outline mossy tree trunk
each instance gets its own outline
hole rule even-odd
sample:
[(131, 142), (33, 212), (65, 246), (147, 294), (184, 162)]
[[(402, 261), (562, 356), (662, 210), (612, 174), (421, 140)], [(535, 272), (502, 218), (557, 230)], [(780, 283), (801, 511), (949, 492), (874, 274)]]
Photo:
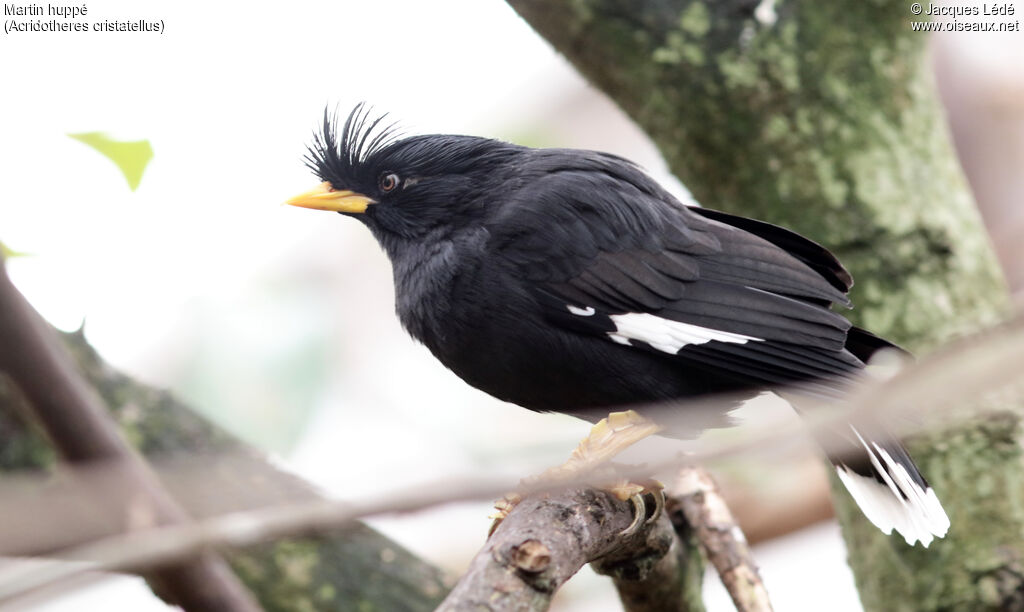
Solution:
[[(851, 295), (858, 309), (846, 314), (858, 324), (922, 353), (957, 335), (997, 320), (1007, 307), (1006, 291), (954, 154), (926, 59), (926, 36), (910, 31), (909, 3), (872, 1), (805, 1), (591, 0), (551, 3), (540, 0), (508, 0), (511, 5), (594, 84), (615, 100), (655, 140), (671, 167), (702, 205), (783, 224), (823, 243), (839, 255), (858, 281)], [(907, 547), (899, 537), (886, 537), (868, 523), (840, 487), (834, 496), (864, 607), (871, 610), (1024, 609), (1024, 502), (1020, 420), (1009, 410), (967, 421), (954, 430), (920, 434), (908, 443), (947, 508), (953, 525), (947, 538), (927, 549)]]

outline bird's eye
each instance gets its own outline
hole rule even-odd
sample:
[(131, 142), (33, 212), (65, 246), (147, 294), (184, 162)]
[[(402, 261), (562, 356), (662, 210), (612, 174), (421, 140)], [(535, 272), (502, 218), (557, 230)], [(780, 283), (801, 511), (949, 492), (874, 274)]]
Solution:
[(384, 192), (389, 192), (398, 187), (400, 180), (399, 176), (394, 173), (386, 173), (381, 175), (379, 182), (380, 189)]

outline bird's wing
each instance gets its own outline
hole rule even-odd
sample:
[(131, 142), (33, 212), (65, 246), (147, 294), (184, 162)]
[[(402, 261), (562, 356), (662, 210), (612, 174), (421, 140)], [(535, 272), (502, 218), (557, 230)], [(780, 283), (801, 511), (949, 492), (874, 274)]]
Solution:
[[(604, 334), (609, 341), (676, 356), (701, 366), (727, 372), (744, 381), (770, 385), (846, 373), (860, 366), (860, 362), (843, 348), (850, 322), (826, 307), (833, 302), (848, 304), (845, 293), (850, 277), (824, 249), (778, 227), (773, 241), (733, 223), (696, 213), (674, 201), (648, 180), (577, 168), (546, 175), (519, 192), (515, 200), (492, 222), (490, 246), (531, 289), (549, 322), (581, 333)], [(786, 252), (788, 244), (796, 245), (796, 253)]]
[(853, 287), (852, 276), (835, 256), (821, 245), (799, 234), (779, 226), (757, 220), (729, 214), (716, 210), (690, 205), (689, 210), (702, 216), (749, 232), (777, 246), (820, 274), (831, 285), (845, 294)]

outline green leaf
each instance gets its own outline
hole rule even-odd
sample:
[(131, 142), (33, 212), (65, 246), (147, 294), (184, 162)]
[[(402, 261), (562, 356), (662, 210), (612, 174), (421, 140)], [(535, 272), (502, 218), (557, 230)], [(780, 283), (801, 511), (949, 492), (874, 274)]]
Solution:
[(153, 156), (153, 150), (148, 140), (128, 141), (121, 141), (115, 140), (100, 132), (88, 132), (90, 133), (68, 134), (68, 136), (89, 146), (110, 159), (118, 166), (128, 183), (129, 187), (133, 191), (138, 187), (145, 169)]
[(27, 253), (16, 251), (8, 247), (2, 242), (0, 242), (0, 254), (6, 259), (28, 256), (29, 254)]

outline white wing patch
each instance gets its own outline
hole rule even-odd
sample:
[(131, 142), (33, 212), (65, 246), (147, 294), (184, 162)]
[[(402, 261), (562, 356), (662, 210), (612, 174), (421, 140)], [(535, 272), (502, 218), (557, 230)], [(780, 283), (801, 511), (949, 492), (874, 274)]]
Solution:
[(889, 534), (894, 528), (911, 546), (919, 539), (926, 548), (935, 537), (944, 537), (950, 525), (950, 521), (932, 488), (923, 489), (912, 479), (904, 466), (898, 463), (883, 449), (874, 443), (868, 443), (855, 428), (851, 427), (854, 433), (867, 451), (873, 465), (885, 482), (880, 484), (874, 477), (861, 475), (841, 465), (836, 466), (837, 474), (867, 518), (884, 533)]
[(596, 310), (592, 307), (581, 308), (571, 305), (567, 305), (567, 309), (571, 314), (579, 316), (591, 316), (595, 314)]
[(629, 313), (609, 316), (616, 327), (616, 331), (608, 333), (611, 339), (622, 344), (630, 345), (632, 340), (644, 342), (654, 348), (674, 355), (685, 346), (713, 341), (742, 344), (752, 341), (762, 341), (763, 339), (736, 333), (717, 330), (663, 318), (647, 313)]

